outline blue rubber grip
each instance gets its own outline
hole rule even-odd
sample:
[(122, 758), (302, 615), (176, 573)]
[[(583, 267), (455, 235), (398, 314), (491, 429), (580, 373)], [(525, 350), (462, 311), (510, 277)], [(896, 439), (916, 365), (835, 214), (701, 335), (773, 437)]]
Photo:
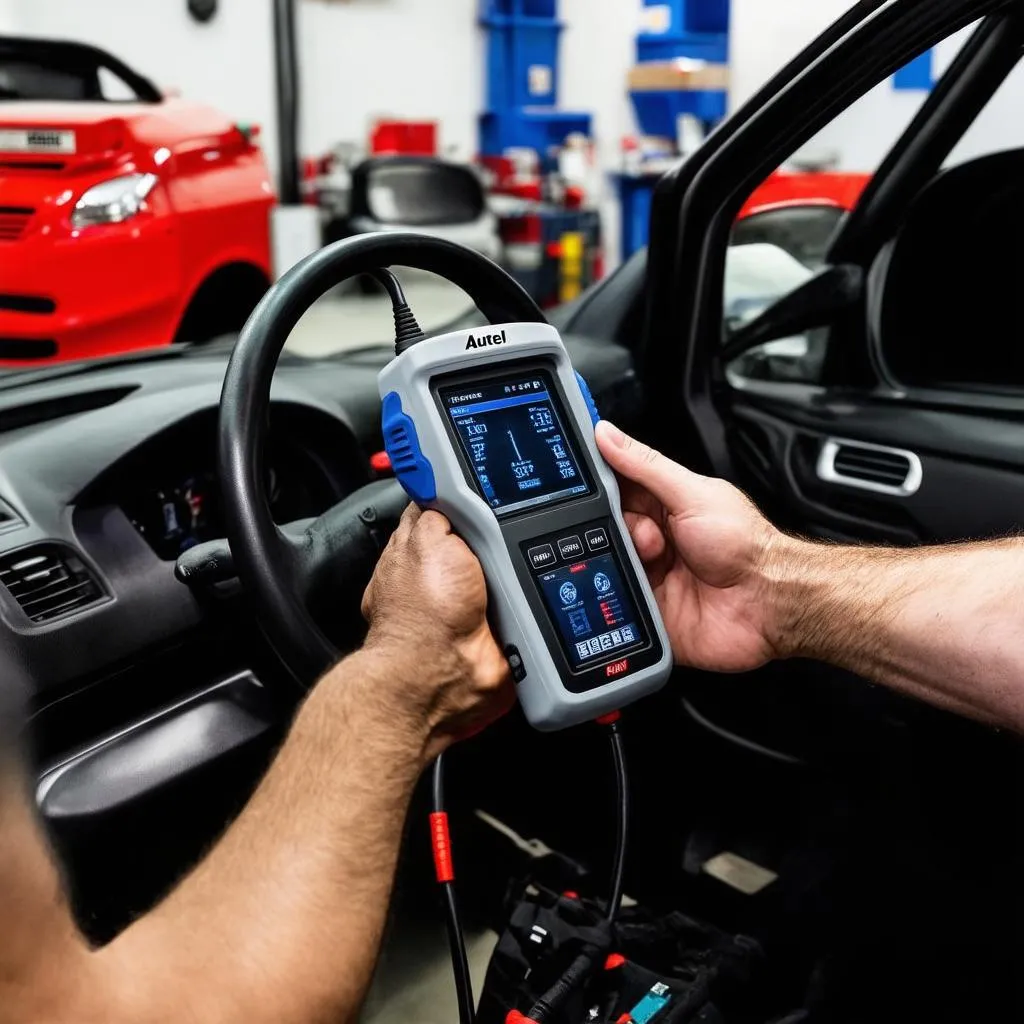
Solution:
[(588, 408), (594, 427), (600, 421), (601, 417), (588, 385), (584, 377), (576, 370), (576, 376), (580, 389)]
[(389, 457), (393, 471), (407, 493), (414, 502), (421, 504), (434, 500), (437, 494), (434, 474), (431, 464), (422, 453), (414, 422), (403, 410), (399, 393), (392, 391), (384, 397), (382, 405), (382, 425), (385, 449)]

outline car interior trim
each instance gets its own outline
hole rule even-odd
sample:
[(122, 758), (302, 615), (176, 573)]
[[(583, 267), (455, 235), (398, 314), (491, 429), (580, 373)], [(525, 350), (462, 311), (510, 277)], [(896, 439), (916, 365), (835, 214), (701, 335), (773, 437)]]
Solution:
[[(876, 493), (900, 497), (908, 497), (919, 491), (923, 478), (923, 470), (920, 458), (911, 451), (844, 439), (829, 438), (824, 442), (816, 467), (817, 476), (823, 481), (858, 488)], [(907, 462), (907, 476), (901, 485), (892, 485), (847, 475), (837, 468), (836, 459), (844, 449), (850, 449), (895, 456)]]
[[(35, 800), (44, 817), (65, 817), (97, 813), (138, 798), (181, 775), (183, 771), (213, 761), (272, 727), (245, 705), (245, 690), (262, 689), (262, 685), (251, 671), (245, 670), (203, 689), (174, 704), (145, 717), (93, 743), (44, 771), (36, 785)], [(202, 707), (213, 709), (201, 719), (194, 714)]]

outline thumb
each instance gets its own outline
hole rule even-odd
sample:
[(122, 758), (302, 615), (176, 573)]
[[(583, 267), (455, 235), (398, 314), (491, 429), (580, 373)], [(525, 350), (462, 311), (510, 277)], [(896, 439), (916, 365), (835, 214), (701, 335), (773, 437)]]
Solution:
[(685, 497), (689, 488), (701, 478), (682, 466), (670, 460), (656, 450), (634, 439), (609, 422), (602, 420), (597, 425), (595, 434), (597, 443), (602, 455), (611, 467), (622, 477), (643, 487), (673, 515), (684, 511)]

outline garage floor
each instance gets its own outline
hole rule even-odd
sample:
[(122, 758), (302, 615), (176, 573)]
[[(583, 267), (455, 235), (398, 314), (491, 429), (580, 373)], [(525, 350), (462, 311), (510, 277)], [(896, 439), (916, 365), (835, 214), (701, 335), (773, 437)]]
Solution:
[[(438, 920), (434, 923), (425, 921), (405, 922), (395, 927), (384, 943), (377, 972), (362, 1015), (363, 1024), (456, 1024), (458, 1013), (446, 934), (439, 907)], [(467, 934), (467, 946), (475, 993), (478, 999), (490, 956), (497, 938), (492, 932)]]
[[(331, 293), (313, 306), (297, 325), (287, 346), (289, 350), (301, 355), (312, 357), (393, 340), (393, 323), (390, 301), (383, 292), (368, 296), (361, 294), (355, 286), (347, 284), (344, 294)], [(424, 331), (435, 330), (451, 322), (473, 308), (472, 302), (463, 291), (439, 278), (424, 273), (403, 271), (400, 276), (411, 308)]]

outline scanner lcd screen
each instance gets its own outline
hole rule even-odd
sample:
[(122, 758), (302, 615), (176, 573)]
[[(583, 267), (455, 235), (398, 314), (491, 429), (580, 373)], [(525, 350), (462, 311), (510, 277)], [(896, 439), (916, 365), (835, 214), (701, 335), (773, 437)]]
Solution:
[(591, 493), (571, 438), (564, 428), (568, 421), (547, 371), (533, 371), (476, 385), (470, 384), (439, 390), (439, 396), (456, 432), (480, 493), (497, 515), (506, 515)]

